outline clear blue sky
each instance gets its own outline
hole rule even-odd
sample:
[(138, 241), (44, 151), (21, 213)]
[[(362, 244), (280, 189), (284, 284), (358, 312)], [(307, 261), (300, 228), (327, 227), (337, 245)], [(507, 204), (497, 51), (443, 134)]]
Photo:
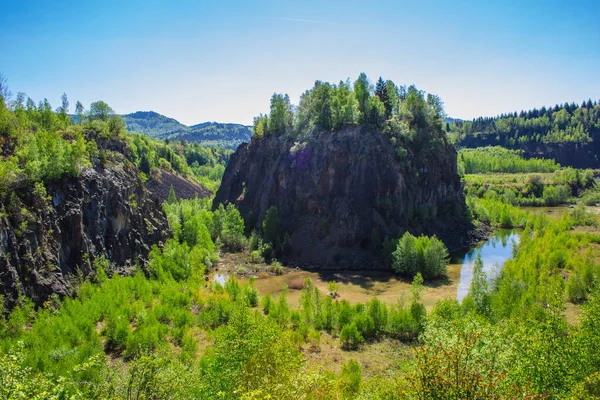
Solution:
[(0, 71), (7, 77), (12, 92), (23, 91), (37, 101), (45, 97), (56, 107), (63, 92), (67, 93), (72, 105), (79, 99), (87, 107), (91, 101), (104, 100), (120, 114), (150, 109), (190, 124), (208, 121), (250, 123), (256, 114), (267, 111), (272, 92), (289, 93), (293, 102), (318, 79), (337, 82), (365, 71), (374, 82), (380, 75), (399, 84), (414, 84), (443, 98), (448, 116), (468, 118), (591, 98), (600, 100), (600, 0), (570, 2), (549, 0), (407, 1), (207, 1), (88, 1), (6, 1), (0, 14)]

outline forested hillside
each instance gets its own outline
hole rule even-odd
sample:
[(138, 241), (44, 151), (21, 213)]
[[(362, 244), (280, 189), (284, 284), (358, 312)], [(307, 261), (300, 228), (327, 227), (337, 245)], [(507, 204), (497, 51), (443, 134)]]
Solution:
[(252, 133), (251, 128), (240, 124), (233, 124), (210, 122), (189, 126), (184, 125), (173, 119), (151, 111), (147, 112), (139, 111), (134, 113), (123, 115), (127, 130), (132, 132), (141, 133), (153, 138), (193, 142), (199, 143), (203, 145), (219, 146), (234, 149), (241, 143), (250, 141)]
[(175, 197), (187, 198), (206, 197), (216, 190), (231, 150), (215, 147), (203, 147), (196, 143), (167, 143), (127, 132), (121, 118), (103, 101), (93, 102), (87, 111), (79, 101), (76, 106), (79, 123), (74, 124), (68, 113), (70, 104), (65, 94), (61, 105), (54, 112), (47, 99), (37, 103), (20, 92), (10, 102), (0, 101), (0, 145), (2, 150), (0, 160), (0, 229), (3, 239), (0, 249), (0, 293), (9, 307), (24, 295), (41, 304), (52, 295), (68, 295), (72, 293), (73, 278), (94, 274), (93, 261), (103, 256), (122, 273), (145, 264), (152, 245), (165, 240), (170, 234), (161, 205), (171, 190)]
[(576, 167), (596, 167), (600, 166), (598, 155), (600, 148), (600, 106), (594, 101), (588, 100), (579, 105), (574, 103), (559, 105), (553, 107), (510, 113), (491, 118), (478, 118), (471, 121), (458, 121), (445, 123), (445, 129), (455, 144), (459, 147), (467, 147), (500, 146), (511, 149), (523, 149), (528, 157), (536, 157), (551, 158), (563, 165), (568, 165)]

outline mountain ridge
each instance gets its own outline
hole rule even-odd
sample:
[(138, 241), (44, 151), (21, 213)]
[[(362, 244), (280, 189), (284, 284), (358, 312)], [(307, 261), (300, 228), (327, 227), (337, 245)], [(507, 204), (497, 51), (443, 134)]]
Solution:
[(252, 128), (243, 124), (214, 122), (208, 121), (188, 126), (174, 119), (153, 111), (137, 111), (132, 113), (121, 115), (126, 125), (127, 130), (132, 132), (144, 134), (153, 138), (165, 140), (186, 140), (192, 142), (197, 142), (206, 145), (219, 145), (234, 149), (240, 144), (249, 141), (252, 135)]

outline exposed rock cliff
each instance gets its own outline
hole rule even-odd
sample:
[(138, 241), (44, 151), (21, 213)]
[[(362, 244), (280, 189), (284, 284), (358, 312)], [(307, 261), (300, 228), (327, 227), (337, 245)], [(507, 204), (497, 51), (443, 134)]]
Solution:
[(0, 291), (10, 306), (21, 292), (40, 305), (52, 292), (64, 295), (70, 293), (72, 277), (80, 272), (85, 277), (92, 271), (92, 262), (97, 256), (104, 255), (122, 271), (131, 266), (144, 263), (151, 245), (166, 239), (169, 233), (167, 223), (158, 201), (152, 199), (148, 191), (139, 179), (137, 168), (120, 154), (113, 153), (114, 160), (105, 167), (100, 165), (84, 170), (78, 178), (66, 179), (49, 184), (46, 188), (46, 195), (41, 191), (30, 186), (18, 187), (0, 203), (2, 214), (0, 221)]
[(214, 203), (215, 208), (220, 203), (234, 203), (246, 221), (246, 227), (260, 229), (267, 209), (272, 206), (277, 207), (281, 220), (282, 230), (290, 235), (292, 251), (289, 260), (300, 264), (324, 267), (347, 268), (378, 267), (376, 248), (385, 237), (396, 238), (407, 230), (417, 233), (436, 234), (452, 248), (463, 246), (470, 226), (464, 217), (465, 202), (456, 168), (456, 152), (441, 132), (426, 133), (423, 139), (406, 140), (408, 144), (393, 146), (386, 135), (373, 128), (350, 126), (337, 132), (317, 133), (298, 139), (270, 136), (240, 146), (232, 156)]

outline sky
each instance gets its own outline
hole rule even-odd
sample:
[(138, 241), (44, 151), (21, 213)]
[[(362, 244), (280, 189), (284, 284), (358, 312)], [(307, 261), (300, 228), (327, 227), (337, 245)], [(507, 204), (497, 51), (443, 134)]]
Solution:
[(77, 99), (87, 107), (92, 101), (105, 100), (118, 114), (152, 110), (176, 119), (187, 125), (210, 121), (250, 124), (255, 116), (268, 111), (272, 93), (288, 93), (294, 103), (316, 80), (338, 82), (365, 72), (373, 82), (381, 76), (398, 84), (414, 84), (421, 89), (441, 96), (448, 116), (465, 119), (588, 99), (600, 99), (600, 1), (511, 0), (445, 1), (438, 0), (388, 1), (259, 1), (226, 0), (166, 1), (35, 1), (21, 0), (4, 3), (0, 15), (0, 69), (13, 93), (24, 92), (36, 101), (46, 98), (56, 107), (63, 92), (68, 94), (72, 109)]

